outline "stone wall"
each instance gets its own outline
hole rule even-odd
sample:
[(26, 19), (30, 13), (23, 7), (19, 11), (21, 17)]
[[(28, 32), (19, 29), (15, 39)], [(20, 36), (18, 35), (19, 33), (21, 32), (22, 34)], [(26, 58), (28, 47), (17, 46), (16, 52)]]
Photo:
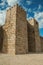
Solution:
[[(2, 27), (0, 27), (0, 52), (2, 52), (3, 44), (4, 35), (4, 31)], [(6, 49), (6, 51), (7, 51), (7, 50)]]
[(41, 41), (41, 50), (43, 53), (43, 37), (40, 37)]
[(26, 17), (26, 13), (21, 7), (17, 7), (16, 22), (16, 45), (15, 49), (16, 47), (16, 52), (17, 54), (21, 54), (28, 53), (28, 43), (27, 30), (27, 24)]
[[(6, 14), (6, 21), (4, 26), (3, 27), (4, 32), (5, 31), (4, 35), (3, 46), (3, 52), (5, 52), (5, 45), (8, 45), (7, 49), (7, 53), (15, 54), (15, 46), (16, 34), (16, 6), (14, 6), (8, 10)], [(6, 34), (6, 35), (5, 36), (5, 34)]]
[[(15, 54), (25, 54), (29, 52), (41, 52), (41, 43), (43, 42), (40, 42), (39, 32), (38, 28), (38, 24), (36, 20), (34, 19), (32, 19), (28, 21), (26, 19), (26, 13), (20, 6), (16, 5), (14, 6), (7, 11), (6, 15), (6, 19), (5, 26), (4, 24), (1, 28), (0, 26), (0, 51), (4, 53)], [(43, 51), (43, 48), (42, 49)]]
[[(31, 24), (30, 26), (30, 24), (27, 20), (27, 25), (28, 31), (27, 29), (28, 33), (28, 52), (35, 52), (35, 39), (34, 28)], [(31, 21), (30, 20), (30, 22), (31, 22)]]
[[(27, 27), (31, 29), (27, 32), (29, 33), (30, 31), (29, 38), (29, 44), (31, 47), (32, 50), (31, 51), (37, 52), (41, 52), (41, 46), (39, 34), (38, 25), (37, 21), (35, 19), (31, 19), (30, 21), (29, 19), (29, 25), (31, 26)], [(32, 45), (30, 45), (30, 44), (31, 44)]]
[(36, 52), (41, 52), (41, 43), (39, 33), (39, 28), (37, 27), (39, 27), (38, 23), (34, 18), (34, 22), (35, 26), (34, 24), (35, 36), (35, 41), (36, 45), (35, 43), (36, 48)]
[[(27, 28), (26, 15), (25, 11), (20, 7), (17, 5), (15, 6), (14, 6), (7, 11), (6, 20), (6, 22), (4, 26), (3, 27), (4, 32), (5, 31), (4, 35), (3, 46), (3, 52), (6, 52), (5, 48), (6, 50), (7, 48), (7, 53), (14, 54), (21, 54), (28, 53), (28, 43), (27, 32)], [(8, 48), (5, 47), (6, 45), (7, 47)]]

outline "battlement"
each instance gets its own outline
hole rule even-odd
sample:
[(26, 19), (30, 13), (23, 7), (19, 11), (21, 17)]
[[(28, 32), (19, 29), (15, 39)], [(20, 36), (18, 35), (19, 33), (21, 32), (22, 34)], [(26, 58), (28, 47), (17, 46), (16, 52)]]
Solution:
[[(28, 21), (26, 19), (26, 11), (25, 13), (24, 9), (22, 9), (18, 4), (12, 7), (8, 10), (7, 9), (6, 18), (5, 26), (4, 24), (1, 28), (0, 26), (0, 52), (10, 54), (29, 54), (27, 53), (31, 52), (34, 53), (32, 52), (37, 53), (41, 52), (41, 44), (39, 34), (38, 26), (38, 22), (34, 19), (32, 19)], [(3, 32), (2, 33), (2, 31), (3, 31)]]
[(28, 21), (32, 26), (35, 26), (37, 24), (38, 26), (38, 22), (33, 18)]
[[(18, 13), (18, 15), (26, 18), (26, 13), (22, 7), (21, 7), (17, 4), (7, 10), (7, 12), (11, 11), (12, 13), (14, 10), (14, 14), (16, 11), (16, 16)], [(23, 15), (22, 16), (22, 14), (23, 14)]]
[(15, 7), (19, 7), (20, 9), (26, 13), (24, 9), (20, 6), (17, 4), (15, 5), (14, 5), (8, 9), (6, 10), (8, 11)]

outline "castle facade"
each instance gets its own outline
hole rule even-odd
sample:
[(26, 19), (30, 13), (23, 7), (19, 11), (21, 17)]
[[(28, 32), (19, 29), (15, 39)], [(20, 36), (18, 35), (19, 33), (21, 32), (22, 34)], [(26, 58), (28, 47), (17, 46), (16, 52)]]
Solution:
[[(15, 54), (22, 54), (35, 53), (39, 53), (43, 51), (43, 42), (42, 37), (39, 36), (38, 22), (34, 19), (32, 19), (28, 21), (26, 19), (26, 13), (20, 6), (16, 5), (14, 6), (8, 10), (7, 11), (6, 17), (6, 21), (4, 25), (1, 27), (0, 28), (0, 53), (3, 52), (1, 53)], [(41, 42), (41, 40), (42, 40), (42, 41)]]

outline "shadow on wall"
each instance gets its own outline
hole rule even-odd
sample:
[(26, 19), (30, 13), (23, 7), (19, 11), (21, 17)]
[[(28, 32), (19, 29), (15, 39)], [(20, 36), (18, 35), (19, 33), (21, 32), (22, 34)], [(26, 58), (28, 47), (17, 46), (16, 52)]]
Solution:
[(35, 53), (35, 34), (34, 27), (32, 25), (31, 26), (29, 22), (27, 22), (27, 26), (28, 38), (28, 52), (31, 53)]
[(0, 53), (7, 53), (8, 44), (7, 43), (7, 35), (5, 31), (1, 26), (0, 28)]

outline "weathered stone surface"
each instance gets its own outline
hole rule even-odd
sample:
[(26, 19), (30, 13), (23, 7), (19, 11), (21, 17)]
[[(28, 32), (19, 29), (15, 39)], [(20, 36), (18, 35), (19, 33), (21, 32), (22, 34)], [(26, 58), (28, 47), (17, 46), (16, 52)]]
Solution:
[(27, 31), (27, 25), (26, 16), (25, 18), (26, 14), (22, 8), (18, 7), (17, 6), (17, 10), (16, 21), (16, 48), (15, 46), (16, 50), (16, 52), (17, 54), (21, 53), (19, 54), (28, 53), (28, 44)]
[(30, 21), (29, 19), (28, 28), (28, 33), (29, 43), (30, 51), (37, 52), (41, 52), (41, 44), (39, 35), (38, 24), (36, 20), (35, 19), (31, 19)]
[[(13, 7), (7, 11), (6, 20), (6, 22), (4, 26), (3, 27), (4, 31), (5, 29), (5, 33), (6, 35), (4, 35), (3, 45), (8, 44), (6, 45), (8, 45), (7, 49), (7, 53), (10, 53), (15, 54), (15, 46), (16, 34), (16, 6)], [(5, 47), (3, 46), (3, 53), (5, 51)], [(6, 37), (7, 36), (7, 39)]]
[[(31, 52), (35, 52), (35, 38), (34, 27), (32, 25), (31, 26), (29, 22), (27, 22), (27, 26), (28, 30), (27, 29), (28, 33), (28, 51)], [(31, 21), (30, 20), (30, 22), (31, 22)]]
[[(26, 15), (25, 11), (20, 7), (17, 5), (13, 7), (7, 11), (6, 20), (6, 22), (4, 26), (3, 27), (3, 31), (4, 29), (5, 33), (3, 33), (7, 35), (4, 35), (3, 46), (3, 50), (1, 51), (5, 52), (5, 45), (7, 44), (8, 45), (7, 49), (7, 53), (16, 54), (21, 54), (28, 53), (28, 43), (27, 32), (27, 28)], [(6, 37), (7, 37), (7, 38), (6, 39)]]
[(41, 45), (42, 41), (41, 43), (39, 35), (38, 25), (37, 21), (34, 19), (29, 20), (29, 23), (26, 19), (26, 13), (20, 6), (16, 5), (14, 6), (7, 11), (6, 15), (6, 19), (5, 26), (4, 24), (1, 28), (0, 26), (0, 52), (11, 54), (25, 54), (31, 52), (41, 52), (41, 51), (43, 48), (43, 43), (42, 45), (42, 49), (41, 49)]
[(43, 37), (40, 37), (41, 41), (41, 50), (43, 53)]

